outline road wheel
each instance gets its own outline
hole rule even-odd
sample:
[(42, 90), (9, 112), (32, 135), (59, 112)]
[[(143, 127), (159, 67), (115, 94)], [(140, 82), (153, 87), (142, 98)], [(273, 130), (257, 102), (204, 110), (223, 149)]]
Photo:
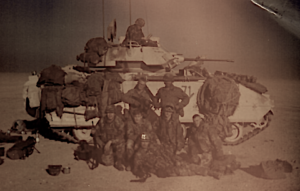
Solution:
[(238, 141), (243, 135), (243, 126), (241, 124), (237, 123), (233, 123), (231, 124), (232, 126), (232, 136), (228, 137), (225, 138), (224, 141), (226, 144), (233, 144), (237, 142), (238, 142)]

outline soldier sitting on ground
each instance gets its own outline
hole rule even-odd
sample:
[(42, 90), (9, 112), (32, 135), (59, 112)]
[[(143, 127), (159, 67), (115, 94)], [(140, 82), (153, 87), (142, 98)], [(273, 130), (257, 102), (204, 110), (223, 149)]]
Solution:
[(188, 146), (189, 150), (188, 152), (191, 157), (192, 161), (197, 164), (199, 163), (203, 166), (209, 166), (212, 160), (212, 156), (213, 152), (219, 157), (223, 157), (222, 142), (217, 133), (215, 128), (210, 126), (207, 122), (204, 122), (202, 118), (197, 114), (193, 116), (193, 123), (192, 127), (190, 127), (189, 131)]
[[(122, 164), (124, 164), (124, 159), (123, 161), (124, 156), (125, 146), (125, 137), (124, 139), (125, 132), (124, 123), (121, 118), (116, 115), (115, 114), (115, 105), (111, 105), (106, 108), (105, 112), (106, 114), (104, 118), (100, 118), (102, 119), (97, 123), (96, 128), (94, 139), (98, 147), (104, 150), (104, 148), (112, 150), (113, 156), (113, 162), (115, 167), (119, 170), (124, 170), (124, 168)], [(111, 164), (107, 164), (105, 165), (109, 165)]]
[(137, 149), (140, 141), (140, 137), (139, 136), (144, 132), (148, 134), (151, 142), (154, 144), (160, 144), (160, 142), (154, 131), (153, 131), (151, 123), (146, 119), (143, 118), (142, 113), (139, 109), (136, 109), (132, 111), (133, 121), (132, 120), (128, 120), (126, 126), (126, 136), (127, 140), (126, 143), (127, 165), (126, 170), (130, 170), (132, 165), (132, 158), (133, 154)]
[(177, 152), (181, 151), (184, 147), (185, 140), (184, 139), (183, 134), (183, 130), (180, 123), (179, 119), (177, 118), (172, 117), (174, 114), (174, 108), (173, 104), (166, 104), (162, 110), (162, 114), (156, 122), (154, 122), (153, 127), (159, 139), (163, 146), (169, 148), (168, 150), (174, 154)]
[(204, 120), (197, 114), (193, 116), (193, 125), (190, 129), (188, 140), (188, 153), (191, 158), (192, 162), (201, 166), (210, 168), (210, 175), (211, 175), (219, 179), (223, 175), (224, 175), (226, 170), (230, 171), (230, 172), (235, 170), (239, 167), (239, 163), (235, 161), (235, 156), (231, 155), (224, 155), (222, 146), (222, 142), (218, 134), (218, 132), (213, 122), (207, 119)]
[(141, 179), (149, 177), (151, 173), (163, 178), (165, 177), (178, 176), (204, 175), (202, 176), (208, 175), (209, 169), (195, 164), (190, 164), (183, 161), (180, 157), (169, 154), (165, 148), (151, 143), (150, 138), (145, 132), (140, 137), (141, 141), (140, 142), (140, 146), (134, 156), (134, 162), (133, 166), (132, 173)]

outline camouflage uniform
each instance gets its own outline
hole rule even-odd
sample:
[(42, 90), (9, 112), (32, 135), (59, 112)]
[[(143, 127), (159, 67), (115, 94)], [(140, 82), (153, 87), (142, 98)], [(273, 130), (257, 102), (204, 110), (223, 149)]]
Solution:
[(199, 159), (198, 154), (200, 154), (201, 166), (209, 166), (213, 158), (212, 154), (214, 154), (216, 158), (222, 157), (223, 155), (222, 142), (219, 136), (215, 127), (209, 123), (205, 122), (199, 125), (199, 127), (195, 127), (194, 124), (191, 128), (191, 131), (188, 143), (189, 149), (189, 153), (191, 156), (194, 163), (198, 163)]
[(107, 118), (105, 117), (100, 120), (96, 126), (96, 132), (95, 139), (98, 145), (102, 148), (104, 148), (104, 146), (108, 141), (113, 140), (112, 147), (114, 155), (115, 160), (122, 160), (124, 155), (125, 147), (125, 137), (124, 139), (125, 132), (124, 123), (121, 118), (116, 115), (113, 121), (112, 122), (108, 122)]
[(163, 115), (154, 123), (153, 127), (156, 132), (157, 135), (162, 144), (170, 148), (168, 149), (174, 153), (177, 151), (181, 150), (184, 146), (183, 128), (182, 130), (182, 128), (179, 120), (172, 117), (168, 122)]
[(148, 134), (150, 138), (150, 142), (155, 143), (156, 143), (157, 139), (158, 139), (154, 131), (153, 131), (151, 123), (147, 120), (146, 119), (142, 119), (142, 123), (140, 124), (138, 124), (134, 122), (131, 120), (127, 121), (126, 130), (127, 145), (126, 146), (127, 158), (130, 160), (134, 152), (135, 148), (137, 148), (139, 144), (140, 140), (139, 138), (142, 133), (147, 133), (147, 136)]
[(147, 174), (152, 173), (160, 177), (180, 176), (203, 175), (207, 175), (208, 169), (201, 167), (198, 165), (185, 163), (179, 158), (174, 155), (168, 151), (168, 149), (162, 146), (154, 145), (150, 144), (148, 149), (139, 148), (137, 152), (135, 153), (134, 158), (133, 174), (140, 177), (144, 177)]
[(144, 174), (149, 173), (151, 173), (156, 174), (157, 169), (164, 169), (169, 166), (173, 166), (175, 162), (171, 160), (171, 158), (168, 160), (162, 156), (158, 146), (154, 146), (153, 144), (150, 144), (148, 148), (148, 149), (139, 148), (136, 153), (135, 152), (133, 163), (134, 161), (132, 173), (138, 176), (139, 176), (140, 173)]

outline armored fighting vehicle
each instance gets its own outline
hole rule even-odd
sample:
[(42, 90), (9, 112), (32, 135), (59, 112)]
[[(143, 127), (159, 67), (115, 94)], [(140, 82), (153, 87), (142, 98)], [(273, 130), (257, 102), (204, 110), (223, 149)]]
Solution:
[[(154, 96), (160, 87), (164, 87), (163, 77), (166, 72), (172, 72), (175, 77), (174, 85), (181, 88), (190, 98), (190, 102), (184, 109), (184, 116), (180, 118), (184, 132), (192, 124), (192, 115), (197, 114), (202, 115), (197, 104), (197, 96), (206, 79), (210, 78), (214, 76), (203, 68), (203, 62), (210, 61), (218, 61), (233, 62), (229, 60), (203, 59), (199, 57), (193, 58), (186, 58), (179, 54), (166, 51), (160, 45), (159, 38), (155, 37), (151, 37), (152, 46), (142, 46), (135, 42), (131, 42), (126, 45), (122, 44), (124, 37), (120, 37), (118, 44), (107, 43), (101, 50), (101, 54), (98, 54), (99, 58), (93, 63), (87, 59), (85, 53), (76, 58), (84, 62), (84, 66), (79, 71), (77, 66), (69, 65), (61, 69), (66, 72), (65, 81), (69, 81), (71, 79), (84, 81), (91, 73), (112, 72), (116, 72), (122, 77), (123, 81), (120, 85), (120, 89), (124, 93), (133, 88), (137, 85), (138, 76), (143, 75), (147, 76), (147, 85)], [(262, 131), (269, 125), (271, 115), (274, 104), (265, 90), (261, 91), (255, 87), (256, 82), (252, 79), (246, 82), (249, 77), (245, 76), (231, 75), (226, 75), (232, 77), (232, 79), (237, 81), (242, 82), (241, 78), (246, 79), (245, 83), (235, 83), (240, 93), (238, 104), (233, 114), (229, 118), (232, 129), (231, 136), (224, 139), (224, 144), (229, 145), (236, 145), (241, 143)], [(92, 140), (91, 134), (91, 128), (98, 122), (99, 118), (94, 118), (89, 120), (85, 120), (84, 115), (86, 107), (82, 106), (65, 108), (62, 116), (58, 117), (54, 111), (46, 114), (45, 116), (52, 128), (63, 127), (72, 127), (74, 136), (79, 140)], [(27, 85), (27, 89), (35, 89), (37, 93), (41, 93), (35, 85), (39, 78), (31, 78)], [(125, 102), (120, 102), (115, 104), (121, 106), (123, 110), (129, 106)], [(196, 70), (192, 66), (201, 65), (200, 69)], [(24, 98), (28, 97), (28, 93), (25, 91)], [(157, 110), (155, 112), (159, 115), (161, 111)], [(224, 76), (228, 73), (222, 73)], [(83, 71), (88, 70), (88, 72)]]

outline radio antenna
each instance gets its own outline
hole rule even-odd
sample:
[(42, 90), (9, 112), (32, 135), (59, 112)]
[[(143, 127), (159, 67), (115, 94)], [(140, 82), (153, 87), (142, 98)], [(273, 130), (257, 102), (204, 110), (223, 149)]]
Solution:
[(131, 0), (129, 0), (129, 12), (130, 24), (131, 26)]
[(105, 29), (104, 31), (105, 26), (104, 19), (104, 0), (102, 0), (102, 10), (103, 24), (103, 37), (105, 40), (105, 31), (104, 33)]

